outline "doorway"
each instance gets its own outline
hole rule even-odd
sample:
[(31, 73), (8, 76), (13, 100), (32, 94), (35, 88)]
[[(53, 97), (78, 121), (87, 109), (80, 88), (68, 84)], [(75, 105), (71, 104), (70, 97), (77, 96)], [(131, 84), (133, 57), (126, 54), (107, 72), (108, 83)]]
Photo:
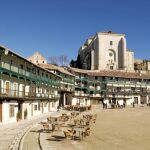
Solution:
[(0, 122), (2, 122), (2, 102), (0, 102)]
[(10, 83), (8, 82), (6, 82), (6, 94), (9, 95), (10, 93)]

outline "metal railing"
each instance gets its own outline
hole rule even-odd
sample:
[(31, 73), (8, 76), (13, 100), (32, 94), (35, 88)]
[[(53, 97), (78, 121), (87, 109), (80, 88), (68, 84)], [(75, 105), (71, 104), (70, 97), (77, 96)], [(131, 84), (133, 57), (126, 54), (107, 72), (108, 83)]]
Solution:
[(60, 98), (60, 94), (56, 94), (52, 93), (53, 94), (46, 93), (42, 93), (30, 92), (20, 91), (16, 90), (8, 89), (1, 88), (0, 93), (0, 97), (6, 97), (21, 98)]

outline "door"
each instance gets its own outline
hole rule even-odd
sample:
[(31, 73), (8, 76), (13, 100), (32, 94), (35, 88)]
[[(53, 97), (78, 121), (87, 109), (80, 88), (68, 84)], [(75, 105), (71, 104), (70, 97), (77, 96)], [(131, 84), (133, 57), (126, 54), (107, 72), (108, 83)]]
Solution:
[(17, 86), (15, 82), (14, 87), (14, 97), (18, 96), (17, 95), (16, 92), (17, 94)]
[(138, 104), (138, 97), (134, 97), (134, 104)]
[(146, 96), (141, 96), (141, 104), (146, 104), (146, 102), (147, 104), (146, 99), (147, 101)]
[(0, 103), (0, 122), (2, 122), (2, 103)]
[(6, 94), (9, 95), (10, 93), (10, 83), (8, 82), (6, 82)]

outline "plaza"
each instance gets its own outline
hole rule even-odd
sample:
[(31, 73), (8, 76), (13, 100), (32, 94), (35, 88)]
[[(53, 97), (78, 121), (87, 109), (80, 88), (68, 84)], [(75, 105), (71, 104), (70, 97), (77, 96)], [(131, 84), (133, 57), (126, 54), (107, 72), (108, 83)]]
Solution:
[[(25, 137), (21, 144), (25, 146), (26, 147), (23, 147), (24, 150), (37, 148), (35, 149), (40, 149), (40, 147), (44, 150), (54, 150), (52, 149), (59, 150), (93, 150), (91, 149), (98, 150), (109, 150), (107, 149), (116, 150), (149, 150), (150, 148), (149, 139), (150, 135), (149, 128), (150, 122), (149, 118), (150, 112), (149, 110), (150, 108), (146, 106), (142, 106), (144, 107), (136, 107), (134, 108), (130, 107), (123, 109), (104, 109), (96, 107), (97, 108), (93, 110), (98, 116), (95, 124), (92, 126), (91, 135), (87, 137), (82, 140), (73, 140), (65, 139), (63, 134), (57, 131), (53, 132), (54, 133), (48, 132), (44, 132), (42, 129), (44, 128), (39, 124), (34, 125), (33, 127), (30, 131)], [(38, 135), (39, 137), (39, 144), (38, 141)]]

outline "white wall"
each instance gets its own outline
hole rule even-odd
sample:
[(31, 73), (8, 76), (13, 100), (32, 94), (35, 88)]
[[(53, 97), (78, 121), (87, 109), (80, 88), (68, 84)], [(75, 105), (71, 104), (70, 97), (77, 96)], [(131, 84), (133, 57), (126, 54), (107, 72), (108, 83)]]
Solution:
[[(14, 122), (18, 121), (17, 120), (16, 115), (17, 117), (18, 107), (18, 103), (13, 103), (3, 102), (2, 105), (2, 121), (4, 124)], [(10, 117), (9, 114), (9, 106), (11, 105), (15, 105), (14, 112), (14, 117)]]
[(128, 70), (133, 71), (134, 69), (134, 52), (128, 51), (126, 53), (126, 70)]
[[(116, 57), (116, 61), (113, 62), (116, 70), (118, 67), (118, 63), (121, 63), (123, 65), (125, 64), (122, 62), (118, 62), (118, 51), (122, 51), (122, 54), (125, 54), (126, 52), (126, 41), (124, 37), (124, 35), (112, 34), (108, 34), (98, 33), (99, 46), (98, 49), (99, 53), (98, 57), (99, 55), (98, 61), (99, 63), (98, 68), (99, 70), (110, 69), (107, 66), (107, 65), (109, 62), (110, 57), (109, 56), (109, 50), (113, 50), (115, 53)], [(120, 40), (121, 42), (123, 38), (123, 42), (124, 42), (120, 49), (119, 48)], [(126, 55), (121, 55), (123, 56), (119, 56), (123, 58), (119, 60), (121, 61), (124, 61), (125, 60), (124, 56)], [(114, 42), (112, 43), (114, 44), (110, 45), (110, 41)]]

